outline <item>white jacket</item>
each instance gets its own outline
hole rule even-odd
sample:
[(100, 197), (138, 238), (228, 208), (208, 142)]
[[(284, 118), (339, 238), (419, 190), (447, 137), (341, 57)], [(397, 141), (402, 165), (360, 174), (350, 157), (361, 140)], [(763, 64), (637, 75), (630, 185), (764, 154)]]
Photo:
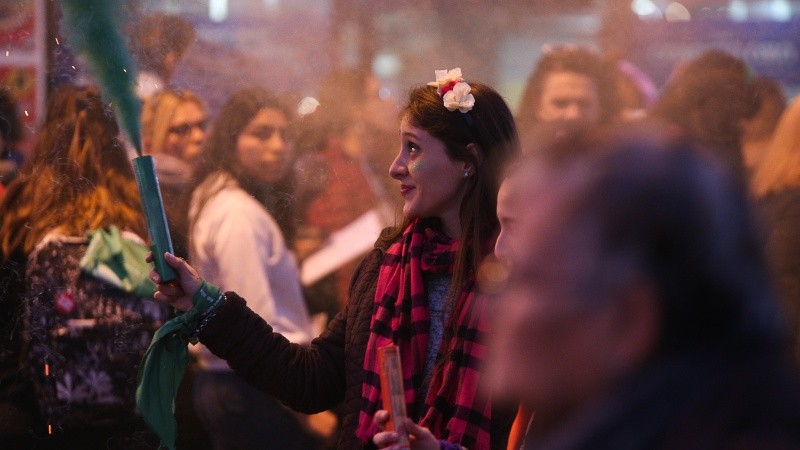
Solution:
[[(231, 176), (223, 172), (218, 172), (211, 175), (193, 192), (189, 212), (190, 222), (194, 224), (190, 232), (190, 261), (204, 279), (226, 291), (234, 291), (245, 299), (250, 309), (258, 314), (278, 332), (292, 342), (301, 343), (309, 342), (312, 338), (312, 327), (301, 291), (297, 261), (286, 245), (283, 236), (276, 222), (263, 205), (241, 188)], [(208, 370), (230, 370), (226, 362), (213, 355), (201, 343), (190, 349), (197, 356), (201, 368)], [(205, 193), (219, 191), (207, 200), (201, 211), (199, 202)]]

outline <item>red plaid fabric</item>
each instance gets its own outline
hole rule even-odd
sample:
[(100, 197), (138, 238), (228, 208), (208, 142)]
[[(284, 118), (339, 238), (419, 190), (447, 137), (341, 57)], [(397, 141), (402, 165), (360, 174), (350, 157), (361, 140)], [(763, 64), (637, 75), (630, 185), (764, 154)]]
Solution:
[(418, 394), (424, 379), (424, 368), (430, 328), (430, 317), (422, 272), (447, 274), (452, 272), (459, 243), (449, 238), (431, 226), (431, 221), (417, 219), (408, 226), (400, 239), (389, 247), (382, 262), (378, 279), (369, 338), (364, 363), (363, 401), (356, 434), (366, 444), (377, 431), (372, 422), (374, 413), (382, 407), (377, 349), (391, 343), (399, 346), (405, 390), (405, 400), (409, 416), (423, 426), (427, 427), (439, 438), (477, 450), (489, 449), (491, 408), (490, 400), (478, 392), (480, 369), (486, 353), (485, 338), (487, 331), (487, 320), (484, 313), (484, 303), (476, 293), (474, 277), (470, 277), (453, 305), (448, 325), (453, 331), (451, 340), (442, 343), (439, 352), (445, 355), (444, 363), (435, 365), (427, 395), (423, 402)]

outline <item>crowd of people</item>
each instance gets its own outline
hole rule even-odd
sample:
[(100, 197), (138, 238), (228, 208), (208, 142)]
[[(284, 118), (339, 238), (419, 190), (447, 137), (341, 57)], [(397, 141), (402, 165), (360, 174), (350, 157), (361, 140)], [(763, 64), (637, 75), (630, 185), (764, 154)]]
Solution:
[[(435, 80), (419, 80), (398, 112), (377, 97), (375, 80), (367, 73), (345, 70), (331, 73), (316, 111), (299, 116), (283, 97), (260, 86), (238, 90), (212, 117), (201, 95), (171, 86), (169, 79), (194, 33), (180, 21), (156, 17), (175, 37), (178, 48), (158, 53), (142, 42), (139, 62), (151, 73), (141, 80), (143, 149), (154, 158), (175, 252), (162, 255), (179, 277), (168, 284), (148, 264), (147, 234), (127, 147), (111, 110), (95, 86), (56, 86), (26, 162), (13, 148), (22, 135), (12, 98), (0, 90), (0, 146), (3, 165), (0, 221), (0, 441), (12, 448), (138, 448), (295, 449), (403, 448), (409, 436), (411, 449), (744, 448), (796, 448), (800, 446), (800, 238), (800, 99), (787, 102), (778, 82), (754, 75), (743, 60), (714, 49), (680, 65), (660, 91), (632, 64), (577, 45), (547, 46), (530, 77), (518, 108), (513, 112), (497, 89), (454, 70), (435, 70)], [(373, 249), (309, 287), (301, 284), (300, 263), (332, 234), (374, 208), (396, 222), (376, 235)], [(147, 407), (135, 412), (135, 397), (161, 398), (170, 417), (176, 389), (166, 393), (151, 361), (176, 350), (189, 347), (189, 369), (177, 396), (177, 430)], [(378, 352), (388, 345), (398, 346), (406, 419), (397, 423), (385, 403)]]

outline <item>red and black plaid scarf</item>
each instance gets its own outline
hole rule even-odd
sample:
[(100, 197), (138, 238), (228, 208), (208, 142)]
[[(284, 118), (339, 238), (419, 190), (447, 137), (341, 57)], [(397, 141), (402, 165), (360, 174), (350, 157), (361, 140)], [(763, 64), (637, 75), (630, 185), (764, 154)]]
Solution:
[(362, 406), (356, 435), (366, 444), (377, 431), (372, 422), (374, 413), (382, 407), (377, 349), (390, 344), (398, 345), (401, 359), (407, 410), (410, 417), (431, 430), (436, 437), (477, 450), (490, 449), (491, 402), (478, 392), (481, 366), (486, 354), (485, 339), (487, 332), (487, 320), (484, 313), (484, 303), (475, 291), (474, 276), (468, 278), (462, 291), (455, 296), (448, 326), (453, 331), (447, 335), (438, 353), (446, 355), (443, 364), (435, 365), (426, 398), (422, 399), (417, 395), (424, 380), (424, 372), (430, 325), (430, 314), (422, 273), (451, 274), (459, 244), (430, 226), (430, 221), (416, 219), (405, 229), (401, 238), (389, 247), (380, 266), (369, 338), (364, 361), (364, 382), (362, 386)]

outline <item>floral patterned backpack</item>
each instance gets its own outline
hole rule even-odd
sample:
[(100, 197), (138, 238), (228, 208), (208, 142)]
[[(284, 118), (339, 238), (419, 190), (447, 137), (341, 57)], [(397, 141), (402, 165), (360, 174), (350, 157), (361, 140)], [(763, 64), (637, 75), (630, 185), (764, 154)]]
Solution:
[(28, 257), (25, 300), (26, 310), (25, 320), (28, 360), (35, 392), (41, 412), (50, 433), (54, 434), (61, 430), (128, 423), (136, 420), (135, 391), (138, 366), (156, 330), (168, 317), (168, 309), (152, 300), (116, 287), (81, 270), (80, 263), (90, 245), (87, 238), (48, 235)]

